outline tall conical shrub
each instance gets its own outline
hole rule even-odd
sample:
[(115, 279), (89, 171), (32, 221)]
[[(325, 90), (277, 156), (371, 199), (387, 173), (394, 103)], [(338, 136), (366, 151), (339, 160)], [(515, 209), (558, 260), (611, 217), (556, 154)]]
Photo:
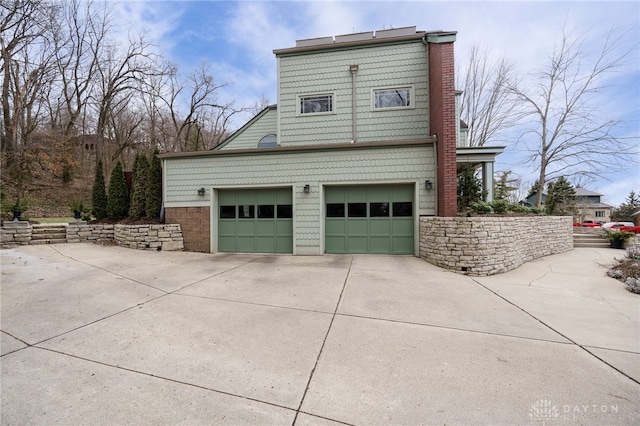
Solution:
[(105, 182), (102, 161), (100, 161), (96, 167), (96, 171), (92, 193), (92, 213), (95, 218), (99, 220), (107, 217), (107, 198)]
[(127, 216), (129, 211), (129, 196), (126, 184), (126, 180), (123, 169), (122, 164), (118, 161), (111, 175), (108, 192), (107, 207), (107, 216), (111, 219), (118, 220)]
[(162, 205), (162, 176), (161, 163), (158, 157), (159, 152), (156, 148), (152, 156), (148, 173), (147, 187), (146, 208), (147, 218), (159, 218)]
[(146, 215), (146, 187), (147, 187), (149, 163), (146, 157), (141, 155), (136, 155), (136, 160), (134, 163), (133, 181), (132, 185), (131, 202), (129, 213), (129, 216), (133, 219), (137, 219)]

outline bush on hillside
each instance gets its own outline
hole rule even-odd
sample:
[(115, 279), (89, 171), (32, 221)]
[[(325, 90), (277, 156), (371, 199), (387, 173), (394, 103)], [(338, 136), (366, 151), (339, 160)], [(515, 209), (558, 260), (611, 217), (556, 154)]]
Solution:
[(95, 218), (99, 220), (103, 219), (107, 217), (107, 198), (105, 182), (102, 162), (100, 161), (97, 166), (95, 176), (92, 193), (92, 213)]
[(146, 199), (146, 216), (149, 218), (159, 218), (162, 205), (162, 178), (161, 163), (158, 157), (159, 152), (156, 148), (152, 156), (147, 176)]
[(132, 186), (131, 203), (129, 213), (129, 217), (132, 219), (138, 219), (146, 215), (146, 191), (148, 176), (149, 163), (146, 157), (142, 155), (136, 155), (136, 160), (133, 169), (133, 179)]
[(107, 215), (110, 219), (115, 220), (121, 219), (127, 217), (129, 210), (129, 196), (122, 164), (118, 161), (111, 175), (107, 201)]

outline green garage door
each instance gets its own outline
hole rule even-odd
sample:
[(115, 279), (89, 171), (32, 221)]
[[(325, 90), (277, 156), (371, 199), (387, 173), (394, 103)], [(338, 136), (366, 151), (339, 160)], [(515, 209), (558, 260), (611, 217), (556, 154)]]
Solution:
[(414, 254), (414, 233), (413, 202), (414, 194), (413, 185), (371, 185), (369, 186), (345, 186), (327, 187), (325, 191), (325, 245), (327, 253), (370, 253), (393, 254)]
[(218, 248), (219, 252), (262, 253), (293, 253), (293, 247), (292, 192), (290, 188), (269, 189), (218, 190), (219, 203), (218, 242)]

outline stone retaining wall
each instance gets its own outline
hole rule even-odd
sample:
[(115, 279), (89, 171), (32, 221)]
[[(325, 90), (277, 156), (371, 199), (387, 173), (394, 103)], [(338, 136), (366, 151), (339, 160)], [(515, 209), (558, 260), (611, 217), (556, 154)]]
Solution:
[(115, 240), (118, 245), (136, 249), (147, 249), (175, 251), (184, 249), (183, 237), (180, 224), (171, 224), (169, 225), (115, 225)]
[(484, 276), (507, 272), (516, 268), (526, 262), (540, 257), (567, 251), (573, 248), (572, 217), (544, 216), (525, 217), (420, 217), (420, 257), (431, 263), (444, 268), (467, 275)]
[[(95, 242), (114, 242), (121, 246), (137, 249), (179, 251), (184, 249), (183, 237), (180, 224), (123, 225), (103, 224), (91, 224), (81, 221), (66, 224), (66, 243)], [(27, 221), (4, 221), (2, 225), (1, 243), (2, 247), (10, 247), (18, 245), (28, 245), (32, 243), (32, 227)]]
[(32, 228), (27, 221), (3, 221), (0, 234), (2, 247), (8, 246), (25, 245), (29, 245), (32, 239)]
[(87, 222), (81, 221), (76, 222), (70, 222), (66, 228), (66, 238), (68, 243), (93, 242), (101, 242), (114, 241), (114, 225), (106, 224), (103, 225), (99, 224), (87, 224)]

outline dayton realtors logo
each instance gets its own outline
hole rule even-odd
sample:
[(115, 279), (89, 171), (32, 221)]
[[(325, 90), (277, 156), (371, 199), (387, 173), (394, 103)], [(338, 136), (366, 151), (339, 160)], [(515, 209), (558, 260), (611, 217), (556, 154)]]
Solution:
[(529, 415), (532, 420), (538, 421), (542, 421), (542, 425), (544, 426), (548, 421), (552, 421), (558, 418), (560, 414), (557, 406), (550, 401), (546, 399), (541, 399), (532, 404), (529, 411)]
[(637, 415), (628, 416), (621, 415), (617, 404), (612, 405), (582, 404), (571, 405), (567, 404), (559, 406), (547, 399), (540, 399), (531, 405), (529, 411), (530, 418), (535, 421), (541, 421), (543, 426), (551, 421), (568, 422), (588, 422), (589, 420), (601, 422), (626, 421), (631, 420), (631, 417), (636, 417)]

